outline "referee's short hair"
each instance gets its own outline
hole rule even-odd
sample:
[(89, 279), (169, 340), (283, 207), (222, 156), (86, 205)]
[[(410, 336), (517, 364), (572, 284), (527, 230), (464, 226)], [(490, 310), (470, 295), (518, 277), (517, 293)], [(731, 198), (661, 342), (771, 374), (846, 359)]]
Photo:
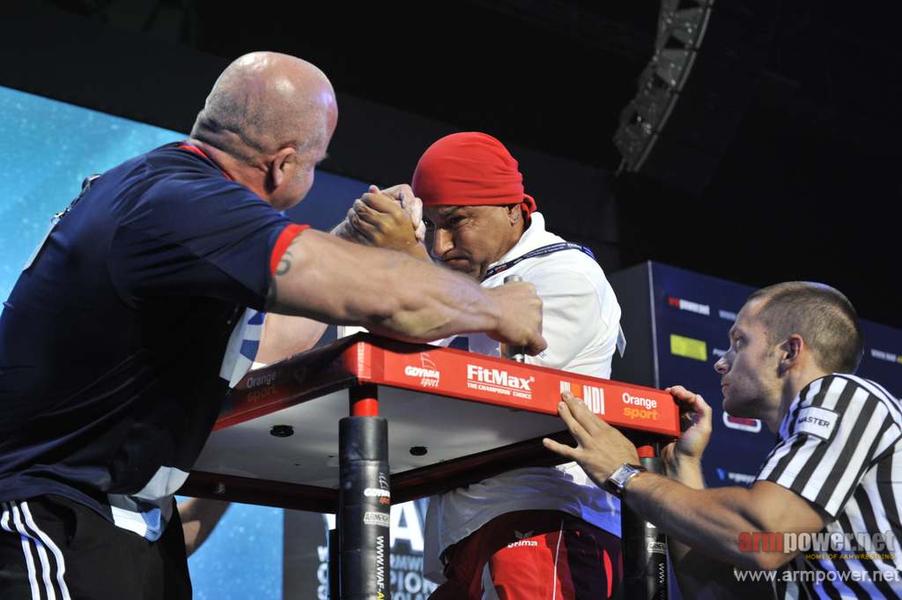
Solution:
[(771, 343), (775, 343), (793, 334), (798, 334), (812, 350), (819, 366), (828, 372), (855, 373), (863, 354), (863, 339), (856, 311), (850, 301), (838, 290), (820, 283), (796, 281), (776, 284), (760, 289), (749, 296), (748, 301), (762, 300), (763, 304), (756, 315), (767, 326)]

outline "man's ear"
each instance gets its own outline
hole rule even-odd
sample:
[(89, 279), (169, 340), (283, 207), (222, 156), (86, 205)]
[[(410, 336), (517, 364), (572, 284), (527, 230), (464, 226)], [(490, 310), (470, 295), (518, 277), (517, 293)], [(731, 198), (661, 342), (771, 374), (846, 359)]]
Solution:
[(782, 356), (780, 367), (781, 372), (787, 371), (799, 363), (801, 353), (805, 350), (806, 346), (802, 337), (797, 334), (792, 334), (781, 344), (780, 349)]
[(508, 206), (509, 216), (509, 220), (512, 225), (519, 222), (522, 216), (521, 213), (520, 205), (512, 205)]
[(290, 171), (293, 167), (296, 160), (297, 152), (295, 148), (289, 146), (280, 149), (273, 155), (269, 162), (267, 172), (267, 191), (270, 193), (279, 188), (291, 175)]

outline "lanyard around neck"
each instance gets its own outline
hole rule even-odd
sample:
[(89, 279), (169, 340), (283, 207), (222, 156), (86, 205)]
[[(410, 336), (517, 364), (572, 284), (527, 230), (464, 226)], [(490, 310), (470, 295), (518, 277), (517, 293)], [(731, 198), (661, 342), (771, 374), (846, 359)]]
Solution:
[(578, 250), (595, 260), (593, 252), (587, 247), (575, 243), (567, 242), (561, 242), (537, 248), (509, 261), (494, 266), (488, 269), (482, 281), (509, 269), (527, 259), (543, 256), (557, 252), (567, 250)]

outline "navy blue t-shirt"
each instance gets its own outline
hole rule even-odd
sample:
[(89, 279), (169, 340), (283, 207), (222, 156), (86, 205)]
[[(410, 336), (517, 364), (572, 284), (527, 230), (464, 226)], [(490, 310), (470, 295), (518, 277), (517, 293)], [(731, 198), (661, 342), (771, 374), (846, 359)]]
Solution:
[(117, 523), (155, 540), (171, 509), (170, 495), (184, 480), (210, 432), (228, 385), (219, 374), (227, 341), (245, 306), (263, 309), (269, 285), (269, 260), (275, 241), (290, 221), (246, 188), (228, 179), (211, 160), (171, 144), (123, 163), (99, 177), (56, 226), (31, 266), (20, 275), (0, 318), (0, 501), (55, 493), (88, 505)]

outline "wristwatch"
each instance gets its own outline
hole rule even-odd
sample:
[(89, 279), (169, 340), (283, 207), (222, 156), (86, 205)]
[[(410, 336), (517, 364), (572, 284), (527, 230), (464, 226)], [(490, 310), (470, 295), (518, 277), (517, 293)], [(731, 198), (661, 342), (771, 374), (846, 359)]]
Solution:
[(605, 486), (608, 491), (619, 498), (623, 497), (627, 485), (634, 477), (647, 470), (644, 466), (625, 463), (619, 467), (609, 476), (605, 482)]

